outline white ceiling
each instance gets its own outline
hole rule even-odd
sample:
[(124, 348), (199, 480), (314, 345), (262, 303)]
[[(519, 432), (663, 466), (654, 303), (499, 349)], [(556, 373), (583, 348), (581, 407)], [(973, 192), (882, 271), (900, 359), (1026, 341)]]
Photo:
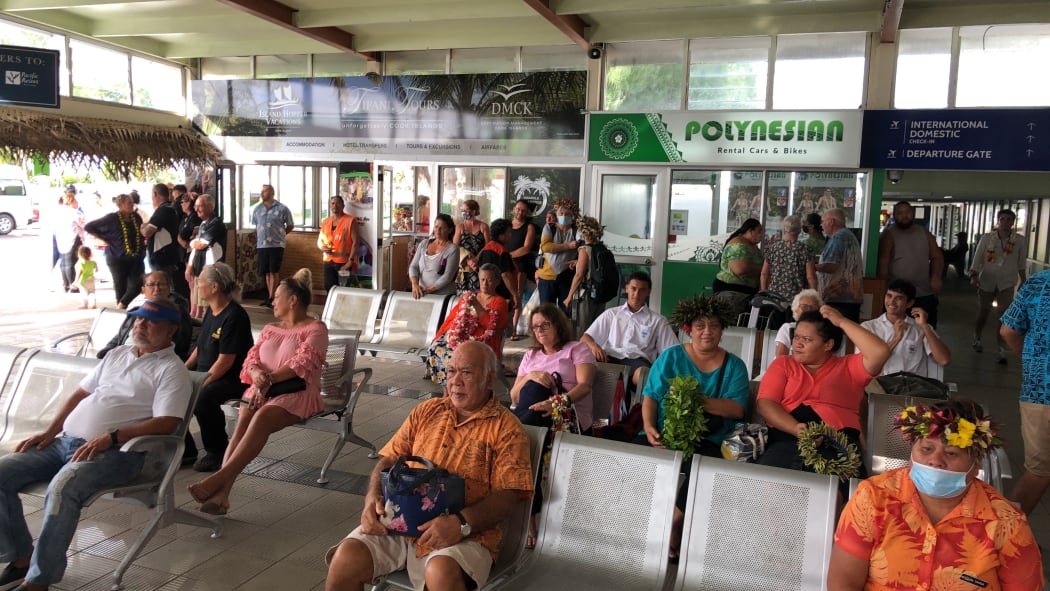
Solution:
[[(134, 0), (116, 3), (105, 0), (0, 0), (0, 11), (8, 15), (95, 38), (160, 57), (176, 59), (254, 55), (355, 52), (364, 53), (403, 50), (559, 45), (607, 42), (838, 31), (878, 31), (921, 27), (1050, 22), (1050, 3), (1045, 0), (479, 0), (207, 0)], [(253, 14), (252, 10), (269, 12), (280, 25)]]

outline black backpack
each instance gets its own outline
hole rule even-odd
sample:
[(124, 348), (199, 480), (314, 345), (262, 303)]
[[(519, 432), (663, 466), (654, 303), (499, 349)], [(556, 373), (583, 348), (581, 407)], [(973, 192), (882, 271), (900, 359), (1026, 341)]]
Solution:
[(599, 303), (605, 303), (617, 296), (620, 288), (620, 273), (613, 254), (602, 242), (591, 244), (589, 286), (590, 297)]

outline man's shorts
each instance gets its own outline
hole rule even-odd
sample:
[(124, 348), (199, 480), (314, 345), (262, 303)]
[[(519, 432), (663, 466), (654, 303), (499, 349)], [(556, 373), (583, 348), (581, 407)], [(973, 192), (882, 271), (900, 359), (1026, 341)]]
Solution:
[(273, 247), (269, 248), (261, 248), (257, 249), (258, 265), (258, 271), (260, 275), (273, 274), (279, 273), (282, 265), (284, 250), (286, 249), (279, 247)]
[[(476, 541), (465, 541), (444, 549), (436, 550), (421, 558), (416, 557), (414, 539), (405, 536), (391, 535), (373, 535), (361, 533), (359, 525), (346, 538), (359, 540), (367, 547), (373, 560), (375, 584), (380, 577), (401, 570), (406, 569), (415, 591), (423, 591), (425, 582), (424, 577), (426, 563), (434, 556), (447, 556), (453, 559), (474, 582), (477, 588), (481, 588), (487, 581), (493, 564), (490, 551)], [(325, 557), (325, 561), (328, 566), (337, 546), (330, 548)]]
[(1038, 477), (1050, 477), (1050, 405), (1025, 402), (1020, 402), (1021, 433), (1024, 445), (1024, 466), (1027, 471)]

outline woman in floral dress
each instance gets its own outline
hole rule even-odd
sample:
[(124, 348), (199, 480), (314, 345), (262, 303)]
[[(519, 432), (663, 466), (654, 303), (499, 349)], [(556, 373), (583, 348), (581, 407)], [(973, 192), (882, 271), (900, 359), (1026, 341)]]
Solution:
[(426, 360), (426, 378), (443, 385), (446, 381), (445, 368), (456, 348), (463, 342), (474, 340), (484, 342), (501, 358), (503, 332), (507, 325), (509, 316), (507, 300), (497, 295), (495, 289), (501, 279), (500, 268), (493, 264), (484, 264), (478, 272), (480, 289), (478, 292), (469, 291), (463, 294), (453, 308), (447, 315), (436, 336), (429, 348)]

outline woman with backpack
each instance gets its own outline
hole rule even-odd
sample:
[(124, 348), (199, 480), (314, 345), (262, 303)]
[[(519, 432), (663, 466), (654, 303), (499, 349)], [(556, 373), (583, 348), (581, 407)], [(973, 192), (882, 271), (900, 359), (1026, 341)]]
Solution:
[(578, 256), (575, 262), (569, 265), (576, 267), (569, 293), (562, 303), (564, 308), (572, 310), (571, 316), (579, 332), (585, 331), (602, 311), (604, 302), (598, 302), (597, 294), (593, 292), (591, 284), (592, 266), (592, 253), (597, 247), (604, 248), (600, 241), (603, 235), (603, 228), (598, 220), (589, 216), (584, 216), (577, 222), (578, 235), (582, 240), (583, 244), (577, 247)]

